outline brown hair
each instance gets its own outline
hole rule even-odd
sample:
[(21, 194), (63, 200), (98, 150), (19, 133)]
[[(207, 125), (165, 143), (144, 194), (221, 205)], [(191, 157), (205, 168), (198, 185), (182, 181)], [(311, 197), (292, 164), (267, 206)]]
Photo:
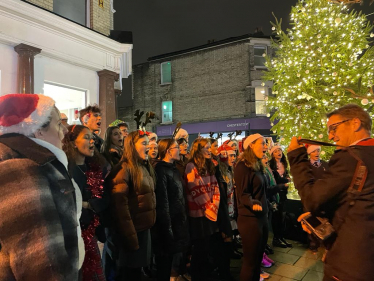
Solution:
[(210, 143), (208, 139), (202, 138), (197, 138), (192, 144), (192, 148), (190, 152), (190, 158), (189, 162), (193, 162), (196, 167), (200, 175), (206, 175), (208, 172), (211, 176), (215, 174), (215, 167), (213, 163), (210, 159), (206, 159), (201, 151), (205, 146), (208, 143)]
[(327, 119), (334, 115), (339, 115), (345, 118), (349, 119), (358, 118), (361, 122), (362, 126), (366, 131), (370, 133), (372, 129), (372, 119), (371, 119), (369, 114), (361, 107), (355, 104), (348, 104), (346, 105), (341, 107), (327, 114), (326, 115)]
[[(143, 159), (140, 158), (135, 148), (135, 143), (142, 138), (147, 137), (145, 133), (141, 135), (138, 130), (132, 132), (125, 138), (124, 145), (124, 151), (122, 156), (121, 161), (126, 163), (127, 165), (131, 180), (135, 189), (139, 188), (141, 184), (143, 176), (142, 170), (139, 166), (143, 165)], [(155, 174), (152, 166), (148, 160), (145, 165), (150, 174), (155, 182)]]
[[(75, 141), (82, 131), (86, 129), (91, 132), (89, 128), (85, 126), (81, 125), (71, 125), (67, 127), (68, 131), (63, 140), (62, 139), (63, 146), (62, 148), (67, 156), (68, 160), (68, 170), (71, 175), (73, 170), (76, 165), (76, 157), (78, 150), (75, 145)], [(94, 163), (102, 167), (105, 165), (106, 161), (105, 159), (99, 152), (95, 146), (94, 153), (93, 157), (86, 157), (85, 160), (86, 164)]]
[(92, 104), (94, 105), (90, 105), (85, 108), (81, 109), (79, 112), (79, 119), (82, 124), (83, 124), (82, 118), (84, 118), (82, 117), (89, 113), (101, 113), (101, 110), (97, 104)]
[[(112, 133), (114, 129), (118, 129), (119, 131), (119, 127), (117, 126), (110, 126), (112, 127), (108, 127), (105, 133), (104, 140), (104, 141), (101, 147), (101, 152), (103, 155), (105, 157), (112, 167), (114, 166), (110, 152), (110, 151), (112, 144), (111, 139)], [(117, 149), (120, 157), (122, 157), (122, 153), (123, 151), (121, 147), (116, 146)]]
[[(263, 164), (261, 160), (263, 160), (258, 158), (257, 157), (250, 146), (249, 144), (248, 146), (239, 157), (238, 159), (238, 163), (239, 161), (243, 161), (247, 167), (251, 167), (254, 171), (259, 171), (264, 172), (265, 169)], [(259, 138), (261, 139), (258, 139), (251, 143), (253, 144), (257, 141), (263, 139)]]
[(176, 140), (172, 138), (168, 138), (170, 139), (161, 139), (158, 143), (158, 149), (159, 159), (162, 160), (166, 157), (167, 150), (174, 144), (172, 143), (176, 143)]

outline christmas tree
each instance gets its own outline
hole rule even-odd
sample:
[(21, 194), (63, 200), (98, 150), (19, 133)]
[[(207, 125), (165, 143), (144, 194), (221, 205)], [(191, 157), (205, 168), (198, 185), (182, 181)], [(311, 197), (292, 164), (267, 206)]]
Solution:
[(274, 97), (269, 97), (267, 103), (269, 111), (276, 110), (271, 118), (271, 122), (280, 121), (271, 129), (278, 135), (280, 144), (287, 146), (293, 136), (327, 141), (328, 137), (326, 125), (327, 121), (325, 114), (345, 104), (354, 103), (361, 105), (374, 118), (374, 95), (373, 91), (374, 79), (374, 48), (369, 45), (374, 38), (373, 27), (368, 21), (365, 15), (348, 9), (347, 2), (353, 1), (301, 0), (291, 10), (291, 27), (284, 32), (281, 27), (281, 20), (272, 23), (275, 36), (273, 43), (276, 55), (272, 58), (267, 56), (268, 71), (262, 79), (274, 81), (273, 91)]

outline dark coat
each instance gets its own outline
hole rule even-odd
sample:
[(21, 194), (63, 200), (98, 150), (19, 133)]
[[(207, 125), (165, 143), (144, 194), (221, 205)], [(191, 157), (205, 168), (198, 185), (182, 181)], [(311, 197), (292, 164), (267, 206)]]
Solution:
[[(234, 175), (235, 181), (237, 194), (238, 210), (239, 215), (244, 216), (254, 216), (258, 217), (263, 216), (267, 216), (268, 209), (266, 196), (267, 180), (264, 174), (260, 171), (255, 171), (251, 168), (245, 165), (244, 161), (241, 161), (236, 165)], [(256, 212), (252, 210), (254, 204), (260, 204), (262, 207), (262, 211)]]
[(155, 193), (156, 195), (156, 223), (152, 230), (152, 241), (156, 253), (175, 253), (185, 251), (189, 244), (189, 237), (188, 222), (181, 178), (175, 164), (159, 161), (156, 166), (155, 169), (157, 177)]
[(37, 144), (25, 136), (17, 134), (9, 134), (0, 136), (0, 232), (0, 280), (23, 280), (27, 281), (42, 280), (78, 280), (78, 253), (77, 220), (75, 194), (75, 189), (64, 165), (58, 161), (55, 155), (47, 149)]
[(306, 209), (315, 214), (324, 211), (332, 217), (332, 223), (337, 233), (337, 237), (327, 254), (325, 262), (325, 275), (330, 277), (335, 276), (341, 280), (358, 281), (371, 279), (374, 275), (374, 160), (374, 140), (353, 145), (350, 149), (360, 157), (368, 168), (368, 175), (362, 192), (348, 191), (351, 182), (357, 165), (357, 160), (345, 149), (336, 151), (329, 162), (329, 168), (318, 181), (314, 179), (305, 147), (287, 153), (295, 185), (299, 192), (303, 204)]
[(115, 231), (113, 234), (113, 241), (117, 247), (122, 249), (125, 251), (130, 251), (139, 249), (139, 243), (137, 233), (149, 229), (154, 225), (156, 218), (156, 200), (154, 190), (154, 181), (150, 174), (145, 166), (139, 166), (143, 173), (143, 178), (140, 187), (136, 188), (133, 185), (127, 166), (127, 162), (123, 162), (113, 169), (107, 180), (111, 182), (112, 187), (111, 194), (111, 209), (113, 216), (113, 226)]
[(216, 171), (215, 175), (219, 186), (220, 196), (220, 200), (218, 212), (217, 221), (218, 227), (220, 232), (222, 232), (228, 237), (232, 237), (233, 234), (228, 210), (227, 189), (227, 183), (224, 179), (219, 168), (219, 165), (215, 166)]

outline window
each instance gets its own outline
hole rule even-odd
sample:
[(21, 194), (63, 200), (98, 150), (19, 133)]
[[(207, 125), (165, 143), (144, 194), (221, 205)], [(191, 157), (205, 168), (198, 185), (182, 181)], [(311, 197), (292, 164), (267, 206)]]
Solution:
[(165, 63), (161, 63), (161, 84), (167, 84), (171, 83), (171, 63), (169, 62), (163, 62)]
[(267, 48), (266, 46), (256, 45), (254, 47), (254, 66), (257, 68), (266, 68), (265, 64), (266, 60), (264, 56), (264, 54), (267, 54)]
[(171, 123), (173, 121), (172, 118), (172, 101), (165, 101), (163, 102), (162, 103), (162, 123)]
[(60, 113), (64, 113), (68, 118), (68, 122), (71, 126), (71, 124), (80, 124), (78, 117), (78, 111), (86, 106), (86, 90), (76, 89), (72, 88), (54, 84), (50, 83), (44, 83), (44, 95), (48, 96), (55, 100), (56, 106), (60, 111)]
[(53, 12), (64, 17), (77, 23), (82, 25), (86, 25), (86, 10), (87, 0), (54, 0), (53, 3)]
[(266, 115), (267, 113), (265, 101), (265, 97), (267, 97), (268, 93), (268, 88), (265, 86), (258, 86), (256, 87), (255, 88), (255, 101), (256, 111), (256, 115)]

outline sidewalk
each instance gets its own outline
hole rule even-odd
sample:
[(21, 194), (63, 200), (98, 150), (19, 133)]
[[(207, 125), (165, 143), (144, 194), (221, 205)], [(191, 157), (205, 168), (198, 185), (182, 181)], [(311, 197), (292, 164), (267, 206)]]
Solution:
[[(324, 250), (320, 248), (318, 252), (314, 254), (304, 245), (303, 245), (298, 242), (288, 240), (293, 244), (293, 248), (283, 248), (273, 247), (274, 254), (268, 256), (276, 263), (270, 268), (264, 268), (265, 271), (271, 274), (270, 278), (265, 280), (274, 281), (288, 281), (292, 280), (313, 281), (322, 281), (323, 277), (323, 263), (321, 260)], [(231, 260), (231, 271), (234, 277), (239, 280), (241, 264), (241, 260)], [(271, 242), (269, 238), (269, 246)]]

